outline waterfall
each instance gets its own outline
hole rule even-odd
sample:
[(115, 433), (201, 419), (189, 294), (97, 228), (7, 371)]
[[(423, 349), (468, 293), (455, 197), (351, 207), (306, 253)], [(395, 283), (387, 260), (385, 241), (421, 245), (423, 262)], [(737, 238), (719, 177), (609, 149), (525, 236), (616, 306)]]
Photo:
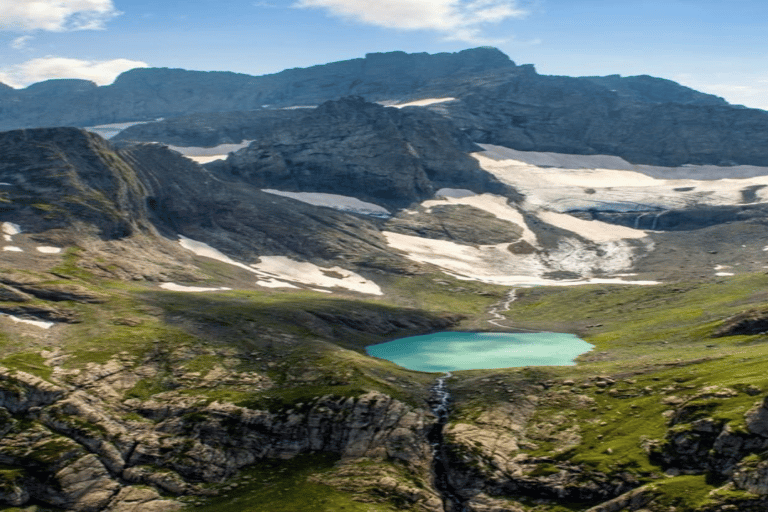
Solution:
[(657, 227), (659, 217), (668, 212), (670, 210), (665, 210), (655, 215), (650, 230), (655, 231)]
[(440, 494), (443, 501), (444, 512), (462, 512), (466, 510), (463, 504), (464, 500), (458, 496), (450, 481), (448, 473), (448, 462), (444, 445), (443, 430), (448, 420), (450, 399), (450, 393), (446, 385), (446, 381), (452, 374), (448, 372), (438, 378), (435, 384), (431, 389), (431, 396), (429, 402), (432, 413), (436, 416), (437, 420), (430, 430), (427, 437), (432, 448), (433, 460), (434, 486)]

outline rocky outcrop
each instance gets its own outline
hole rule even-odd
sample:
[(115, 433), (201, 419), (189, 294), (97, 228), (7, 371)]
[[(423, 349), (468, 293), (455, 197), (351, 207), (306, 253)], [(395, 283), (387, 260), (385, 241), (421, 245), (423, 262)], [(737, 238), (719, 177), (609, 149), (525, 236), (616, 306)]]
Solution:
[[(180, 505), (172, 500), (162, 499), (157, 491), (175, 496), (202, 493), (196, 482), (222, 482), (243, 467), (267, 458), (289, 458), (308, 452), (332, 452), (346, 459), (394, 460), (409, 467), (414, 474), (428, 479), (431, 450), (424, 436), (433, 418), (425, 411), (409, 406), (379, 392), (370, 392), (350, 397), (326, 395), (289, 407), (272, 410), (240, 407), (219, 401), (202, 407), (193, 401), (129, 400), (122, 406), (112, 400), (109, 393), (98, 395), (85, 390), (71, 391), (25, 373), (3, 370), (1, 383), (0, 412), (5, 415), (4, 433), (0, 441), (0, 463), (20, 469), (17, 478), (0, 486), (0, 500), (9, 505), (22, 506), (32, 499), (74, 511), (173, 510)], [(94, 368), (87, 374), (91, 386), (99, 382), (108, 365), (102, 369)], [(153, 421), (124, 420), (129, 410)], [(112, 372), (127, 374), (131, 372), (114, 365)], [(428, 501), (435, 495), (423, 492), (419, 500)], [(133, 483), (151, 487), (142, 491)]]
[(294, 191), (327, 192), (358, 197), (380, 203), (402, 205), (432, 196), (437, 189), (444, 187), (468, 188), (479, 193), (486, 192), (505, 193), (514, 197), (520, 197), (481, 168), (467, 153), (479, 149), (441, 116), (422, 110), (402, 111), (367, 102), (358, 96), (328, 102), (292, 122), (277, 126), (247, 147), (230, 155), (225, 162), (215, 162), (207, 166), (219, 175), (237, 178), (257, 187)]
[(740, 335), (749, 335), (760, 334), (768, 331), (768, 311), (760, 309), (751, 309), (728, 318), (724, 320), (722, 325), (716, 329), (712, 336), (715, 337), (720, 337)]
[(384, 229), (392, 232), (432, 239), (452, 241), (469, 245), (498, 244), (519, 241), (521, 246), (528, 243), (520, 239), (523, 229), (515, 224), (499, 219), (493, 215), (480, 209), (465, 205), (447, 205), (431, 206), (428, 214), (423, 207), (417, 207), (416, 214), (410, 209), (399, 213), (385, 224)]
[[(765, 496), (768, 482), (762, 455), (768, 446), (768, 398), (762, 400), (745, 414), (746, 428), (735, 428), (722, 419), (709, 417), (706, 412), (714, 402), (735, 397), (739, 393), (733, 389), (711, 387), (704, 390), (676, 407), (670, 417), (669, 429), (665, 439), (659, 444), (654, 444), (650, 447), (652, 458), (661, 463), (668, 469), (676, 473), (685, 472), (696, 474), (707, 473), (722, 481), (731, 481), (738, 487), (760, 496)], [(760, 389), (746, 391), (752, 395)]]

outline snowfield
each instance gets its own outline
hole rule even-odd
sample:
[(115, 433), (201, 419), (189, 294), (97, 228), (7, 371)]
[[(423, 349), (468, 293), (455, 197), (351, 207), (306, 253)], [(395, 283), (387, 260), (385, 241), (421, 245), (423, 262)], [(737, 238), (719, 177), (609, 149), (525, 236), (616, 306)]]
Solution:
[(571, 210), (598, 209), (615, 211), (664, 210), (702, 205), (729, 205), (743, 203), (745, 193), (750, 191), (758, 202), (768, 201), (768, 168), (750, 166), (728, 167), (706, 166), (686, 166), (674, 168), (633, 165), (618, 157), (605, 156), (566, 155), (551, 153), (528, 153), (490, 145), (482, 145), (485, 151), (473, 154), (482, 168), (493, 174), (501, 181), (514, 187), (526, 196), (527, 210), (539, 207), (564, 212)]
[(388, 217), (392, 214), (386, 209), (373, 203), (365, 202), (353, 197), (327, 193), (307, 192), (288, 192), (270, 189), (262, 189), (263, 192), (290, 198), (312, 205), (326, 207), (348, 212), (379, 217)]
[[(563, 240), (554, 251), (528, 254), (514, 254), (509, 249), (511, 243), (475, 247), (442, 240), (436, 240), (384, 231), (388, 246), (406, 253), (412, 261), (436, 266), (446, 273), (462, 280), (475, 280), (488, 283), (509, 286), (568, 285), (599, 283), (645, 284), (659, 284), (654, 281), (628, 281), (618, 278), (605, 279), (598, 275), (616, 273), (631, 267), (635, 248), (624, 241), (615, 241), (598, 246), (589, 246), (575, 238)], [(544, 278), (545, 274), (554, 271), (575, 272), (584, 278), (571, 280), (559, 280)]]

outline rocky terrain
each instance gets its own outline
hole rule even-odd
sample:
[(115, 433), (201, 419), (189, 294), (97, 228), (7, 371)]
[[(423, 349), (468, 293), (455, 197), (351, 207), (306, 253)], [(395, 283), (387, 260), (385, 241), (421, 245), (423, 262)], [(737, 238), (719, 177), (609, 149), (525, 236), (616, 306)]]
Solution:
[[(99, 87), (83, 80), (50, 80), (20, 90), (6, 89), (0, 95), (0, 129), (69, 125), (90, 126), (170, 118), (158, 126), (132, 128), (131, 140), (210, 145), (258, 138), (260, 124), (269, 125), (293, 113), (279, 108), (315, 106), (324, 102), (353, 95), (390, 105), (428, 98), (449, 98), (453, 101), (429, 107), (450, 119), (475, 142), (495, 144), (525, 151), (553, 151), (565, 153), (618, 155), (632, 162), (671, 166), (689, 163), (767, 165), (765, 112), (730, 105), (720, 98), (698, 92), (668, 80), (646, 76), (566, 77), (538, 75), (532, 65), (518, 66), (499, 50), (483, 47), (450, 54), (408, 54), (401, 52), (370, 54), (362, 58), (257, 77), (223, 72), (202, 72), (168, 69), (135, 69), (122, 74), (112, 85)], [(177, 121), (173, 118), (206, 113)], [(71, 108), (56, 108), (63, 103)]]
[[(359, 511), (485, 512), (762, 511), (768, 506), (768, 345), (766, 341), (766, 214), (768, 172), (763, 155), (764, 112), (730, 106), (719, 99), (652, 77), (543, 77), (488, 48), (452, 54), (384, 54), (264, 77), (168, 70), (134, 70), (106, 88), (74, 80), (39, 84), (22, 91), (0, 89), (2, 115), (36, 124), (86, 124), (183, 116), (129, 127), (112, 141), (75, 127), (31, 128), (0, 132), (0, 510), (106, 512), (193, 510), (202, 512)], [(572, 366), (459, 371), (446, 375), (412, 371), (366, 355), (365, 346), (396, 338), (441, 330), (569, 332), (595, 346)], [(47, 110), (53, 100), (70, 107)], [(217, 145), (237, 144), (228, 155)], [(273, 109), (303, 103), (312, 108)]]

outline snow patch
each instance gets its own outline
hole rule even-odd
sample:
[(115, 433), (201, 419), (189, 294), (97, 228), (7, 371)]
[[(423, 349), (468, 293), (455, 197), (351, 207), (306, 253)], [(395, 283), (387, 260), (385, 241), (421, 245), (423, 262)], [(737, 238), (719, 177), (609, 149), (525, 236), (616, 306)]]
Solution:
[(3, 222), (2, 227), (3, 233), (10, 236), (16, 235), (22, 233), (21, 227), (17, 224), (12, 223), (8, 222)]
[(338, 287), (365, 294), (382, 295), (381, 289), (374, 283), (351, 271), (339, 267), (323, 268), (308, 262), (299, 262), (283, 256), (262, 256), (259, 263), (249, 266), (235, 261), (207, 244), (179, 235), (179, 242), (182, 247), (198, 255), (226, 263), (243, 269), (255, 274), (261, 278), (255, 283), (261, 286), (272, 287), (297, 287), (281, 281), (285, 280), (315, 286), (327, 287), (331, 288)]
[(446, 97), (442, 98), (428, 98), (401, 103), (385, 105), (390, 107), (401, 108), (412, 106), (428, 106), (433, 104), (442, 103), (450, 101), (453, 101), (457, 98), (451, 97)]
[(386, 209), (373, 203), (365, 202), (353, 197), (327, 193), (305, 192), (288, 192), (269, 189), (262, 189), (262, 191), (271, 194), (290, 198), (312, 205), (332, 208), (337, 210), (379, 217), (388, 217), (392, 214)]
[(32, 325), (41, 328), (45, 329), (49, 329), (56, 324), (52, 322), (43, 321), (31, 320), (10, 315), (0, 313), (0, 315), (5, 316), (9, 318), (13, 321), (17, 323), (22, 323)]
[(246, 140), (236, 144), (221, 144), (214, 147), (196, 147), (192, 146), (188, 147), (169, 145), (167, 147), (200, 164), (208, 163), (213, 161), (226, 159), (229, 153), (237, 151), (246, 147), (253, 141), (251, 140)]
[(379, 286), (374, 283), (351, 271), (339, 267), (323, 268), (308, 262), (298, 262), (284, 256), (262, 256), (259, 263), (251, 265), (253, 268), (264, 273), (274, 275), (286, 280), (314, 286), (329, 288), (338, 287), (366, 294), (379, 295), (383, 294)]
[(726, 272), (716, 272), (715, 274), (716, 276), (725, 277), (732, 276), (736, 275), (734, 273)]
[(298, 289), (298, 287), (289, 283), (272, 278), (269, 279), (259, 280), (255, 283), (259, 286), (269, 288), (293, 288)]
[(219, 261), (253, 272), (252, 268), (244, 264), (235, 261), (230, 258), (216, 249), (202, 242), (196, 241), (186, 237), (179, 235), (179, 244), (184, 248), (199, 256), (205, 257)]
[(169, 282), (170, 283), (162, 283), (159, 287), (170, 291), (187, 292), (197, 292), (220, 291), (224, 291), (231, 290), (231, 288), (222, 287), (218, 288), (199, 287), (179, 285), (178, 284)]
[(47, 246), (38, 246), (36, 249), (38, 252), (46, 254), (57, 254), (62, 252), (62, 249), (57, 247)]
[(15, 246), (4, 246), (3, 249), (3, 251), (12, 252), (24, 252), (23, 249), (20, 248)]

